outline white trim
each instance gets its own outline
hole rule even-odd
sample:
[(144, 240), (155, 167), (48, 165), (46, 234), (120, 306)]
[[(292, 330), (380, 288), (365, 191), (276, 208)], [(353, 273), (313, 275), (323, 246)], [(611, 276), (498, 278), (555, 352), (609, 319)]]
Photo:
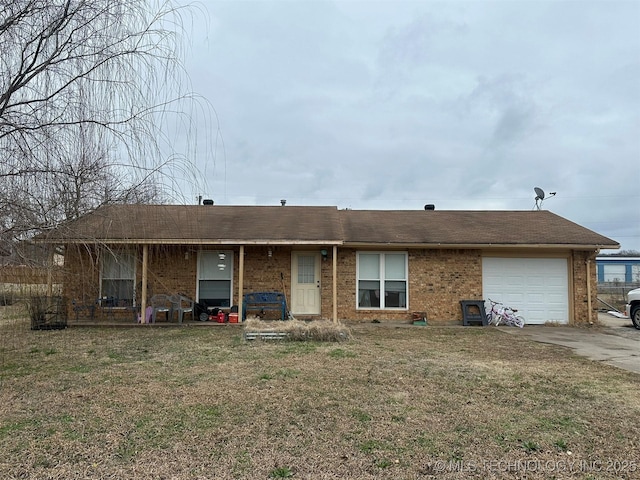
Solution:
[(596, 258), (596, 262), (608, 262), (621, 263), (636, 262), (640, 262), (640, 257), (633, 257), (613, 256), (609, 256), (605, 257), (597, 256)]

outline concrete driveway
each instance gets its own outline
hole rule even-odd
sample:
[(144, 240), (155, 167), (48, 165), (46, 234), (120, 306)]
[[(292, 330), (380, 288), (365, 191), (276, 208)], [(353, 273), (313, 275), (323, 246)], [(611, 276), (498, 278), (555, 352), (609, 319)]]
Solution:
[(573, 349), (575, 353), (582, 356), (640, 374), (640, 330), (635, 329), (629, 319), (620, 319), (605, 313), (599, 313), (600, 326), (590, 328), (545, 326), (531, 325), (521, 329), (512, 327), (497, 327), (501, 330), (516, 335), (521, 335), (538, 342), (565, 346)]

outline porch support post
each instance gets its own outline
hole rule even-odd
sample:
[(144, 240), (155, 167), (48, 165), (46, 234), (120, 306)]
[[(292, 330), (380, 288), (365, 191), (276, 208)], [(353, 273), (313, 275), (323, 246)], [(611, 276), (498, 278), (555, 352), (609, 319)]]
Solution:
[(243, 320), (243, 293), (244, 271), (244, 245), (240, 245), (239, 254), (238, 291), (238, 309), (239, 321), (242, 322)]
[(591, 288), (590, 268), (591, 260), (587, 259), (586, 263), (586, 267), (587, 297), (588, 319), (589, 324), (593, 323), (592, 322), (592, 311)]
[(148, 245), (144, 244), (143, 247), (142, 272), (142, 281), (141, 304), (141, 309), (140, 313), (141, 323), (146, 323), (147, 289), (148, 265)]
[(53, 245), (49, 245), (48, 254), (48, 258), (47, 281), (47, 297), (52, 299), (53, 293), (53, 279), (54, 259), (54, 255), (55, 249)]
[(333, 246), (332, 258), (333, 262), (332, 269), (332, 274), (333, 290), (332, 294), (333, 298), (332, 300), (333, 306), (333, 322), (336, 323), (338, 322), (338, 317), (337, 310), (338, 312), (337, 297), (337, 252), (338, 250), (336, 245)]

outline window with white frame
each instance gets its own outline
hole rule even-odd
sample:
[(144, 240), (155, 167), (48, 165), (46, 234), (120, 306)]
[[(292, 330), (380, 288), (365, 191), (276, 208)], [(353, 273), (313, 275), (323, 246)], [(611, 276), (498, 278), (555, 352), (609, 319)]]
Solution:
[(198, 279), (198, 301), (209, 307), (231, 307), (232, 290), (233, 251), (201, 251), (199, 256)]
[(133, 253), (126, 251), (122, 251), (104, 250), (102, 258), (101, 281), (101, 295), (102, 301), (106, 306), (125, 307), (134, 305), (135, 291), (135, 272), (136, 258)]
[(382, 253), (358, 252), (357, 257), (357, 307), (363, 309), (407, 309), (407, 287), (408, 283), (407, 272), (407, 254), (394, 252)]

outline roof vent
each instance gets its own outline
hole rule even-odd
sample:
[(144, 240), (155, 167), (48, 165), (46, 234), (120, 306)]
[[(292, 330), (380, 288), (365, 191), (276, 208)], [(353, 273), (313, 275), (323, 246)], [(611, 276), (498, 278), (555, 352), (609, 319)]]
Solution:
[(202, 202), (203, 205), (214, 205), (214, 200), (210, 199), (204, 199)]
[(435, 210), (435, 205), (433, 204), (427, 204), (424, 206), (424, 210), (427, 211), (431, 211)]
[(282, 199), (280, 200), (281, 206), (285, 206), (286, 204), (286, 199)]

